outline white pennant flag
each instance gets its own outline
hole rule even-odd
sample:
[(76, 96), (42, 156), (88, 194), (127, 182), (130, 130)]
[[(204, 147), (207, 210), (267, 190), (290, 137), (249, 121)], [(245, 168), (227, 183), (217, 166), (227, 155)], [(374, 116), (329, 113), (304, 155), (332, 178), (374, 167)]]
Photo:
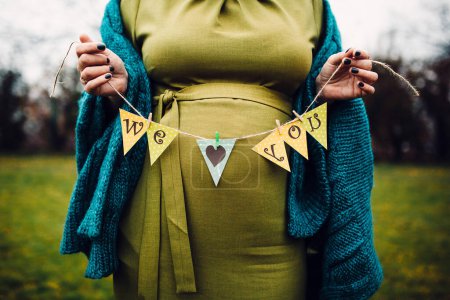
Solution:
[(234, 146), (236, 139), (220, 139), (219, 144), (217, 148), (214, 147), (216, 140), (214, 139), (198, 139), (197, 142), (215, 184), (217, 186), (225, 167)]

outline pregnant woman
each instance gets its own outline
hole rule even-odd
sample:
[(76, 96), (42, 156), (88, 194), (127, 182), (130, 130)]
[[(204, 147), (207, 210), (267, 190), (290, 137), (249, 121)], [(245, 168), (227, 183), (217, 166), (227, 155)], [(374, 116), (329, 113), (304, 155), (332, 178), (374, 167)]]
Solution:
[[(61, 253), (85, 252), (89, 259), (86, 277), (99, 278), (113, 274), (114, 294), (119, 299), (299, 299), (320, 297), (324, 299), (366, 299), (376, 292), (384, 276), (373, 245), (370, 194), (372, 186), (373, 162), (367, 118), (361, 96), (374, 93), (373, 84), (378, 78), (366, 51), (354, 48), (341, 52), (339, 32), (328, 2), (320, 0), (205, 0), (111, 0), (107, 7), (101, 29), (104, 43), (95, 42), (82, 34), (77, 50), (80, 79), (84, 86), (77, 123), (77, 164), (79, 174), (70, 205), (61, 247)], [(121, 146), (121, 129), (118, 107), (132, 111), (116, 92), (123, 94), (143, 114), (153, 113), (153, 121), (200, 136), (213, 138), (217, 130), (222, 138), (242, 136), (274, 129), (276, 119), (285, 122), (293, 118), (292, 109), (301, 114), (341, 63), (342, 67), (322, 91), (320, 102), (328, 101), (328, 151), (308, 137), (309, 161), (290, 150), (291, 174), (251, 150), (266, 136), (256, 136), (237, 141), (217, 188), (211, 179), (195, 139), (180, 134), (154, 164), (150, 164), (150, 154), (144, 137), (124, 157)], [(315, 246), (320, 262), (314, 270), (308, 272), (307, 255)]]

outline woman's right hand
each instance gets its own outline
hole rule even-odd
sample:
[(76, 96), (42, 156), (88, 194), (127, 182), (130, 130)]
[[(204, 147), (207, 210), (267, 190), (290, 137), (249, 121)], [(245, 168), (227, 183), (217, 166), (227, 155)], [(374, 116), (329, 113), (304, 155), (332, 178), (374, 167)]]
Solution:
[(83, 34), (79, 36), (81, 44), (77, 45), (76, 50), (78, 58), (78, 63), (77, 68), (80, 73), (80, 80), (83, 85), (86, 92), (93, 95), (108, 97), (111, 100), (121, 99), (120, 97), (112, 87), (106, 83), (111, 83), (123, 96), (126, 92), (128, 84), (128, 74), (124, 64), (120, 57), (110, 50), (106, 48), (105, 44), (92, 41), (89, 36)]

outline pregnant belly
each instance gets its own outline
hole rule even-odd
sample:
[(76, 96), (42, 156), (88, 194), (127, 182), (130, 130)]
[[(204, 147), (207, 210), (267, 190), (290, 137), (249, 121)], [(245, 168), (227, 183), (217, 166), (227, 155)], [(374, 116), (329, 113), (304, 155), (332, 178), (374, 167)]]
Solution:
[[(285, 209), (287, 180), (288, 172), (257, 154), (251, 148), (267, 135), (264, 135), (236, 141), (218, 186), (215, 186), (195, 139), (181, 134), (179, 138), (180, 160), (185, 198), (187, 202), (187, 211), (191, 216), (190, 221), (193, 234), (206, 234), (211, 231), (218, 233), (212, 239), (216, 239), (218, 252), (226, 242), (228, 248), (235, 248), (238, 255), (242, 248), (242, 243), (264, 246), (280, 245), (286, 242), (284, 238), (286, 227)], [(213, 138), (216, 130), (220, 133), (220, 138), (230, 138), (260, 132), (274, 128), (276, 119), (283, 123), (291, 118), (286, 113), (273, 107), (248, 100), (232, 98), (215, 98), (193, 101), (179, 102), (180, 129), (184, 131), (205, 137)]]
[[(219, 292), (222, 299), (301, 299), (304, 292), (304, 280), (306, 270), (304, 240), (295, 240), (287, 236), (286, 227), (286, 190), (288, 172), (257, 154), (251, 148), (267, 135), (259, 136), (237, 141), (227, 163), (218, 186), (215, 186), (195, 139), (184, 135), (179, 135), (179, 149), (187, 218), (193, 258), (200, 294), (206, 299), (217, 298)], [(221, 138), (230, 138), (265, 131), (275, 127), (275, 119), (285, 122), (291, 118), (287, 113), (275, 107), (244, 99), (224, 97), (191, 101), (178, 101), (180, 130), (213, 139), (218, 130)], [(165, 296), (170, 297), (173, 281), (170, 274), (162, 272), (162, 286), (171, 286)], [(164, 265), (171, 266), (170, 256), (162, 251), (161, 269), (165, 270)], [(169, 247), (164, 242), (161, 247)]]

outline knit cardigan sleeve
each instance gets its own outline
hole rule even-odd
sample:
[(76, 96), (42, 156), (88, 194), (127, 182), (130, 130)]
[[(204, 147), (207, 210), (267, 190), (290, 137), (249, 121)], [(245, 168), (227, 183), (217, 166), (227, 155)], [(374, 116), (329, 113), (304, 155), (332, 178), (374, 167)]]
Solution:
[[(117, 117), (110, 121), (106, 117), (104, 104), (108, 99), (83, 92), (79, 100), (79, 111), (76, 124), (76, 149), (77, 179), (73, 189), (65, 222), (63, 235), (60, 245), (60, 253), (65, 254), (83, 252), (88, 258), (88, 265), (84, 276), (90, 278), (101, 278), (109, 275), (118, 267), (118, 260), (116, 252), (116, 242), (117, 232), (121, 211), (127, 200), (131, 197), (140, 176), (144, 162), (147, 146), (147, 139), (145, 135), (141, 138), (127, 155), (123, 155), (122, 137), (120, 119)], [(124, 32), (119, 6), (120, 0), (111, 0), (106, 7), (100, 30), (102, 38), (108, 48), (122, 58), (129, 75), (127, 98), (141, 113), (148, 115), (151, 109), (151, 86), (141, 58)], [(131, 112), (130, 107), (125, 102), (121, 108)]]
[[(299, 176), (297, 188), (297, 203), (290, 203), (292, 212), (297, 212), (298, 216), (291, 213), (290, 226), (291, 235), (299, 237), (310, 237), (319, 232), (325, 235), (322, 247), (322, 284), (319, 294), (321, 299), (367, 299), (374, 294), (380, 286), (383, 279), (383, 271), (374, 247), (372, 214), (370, 201), (373, 184), (374, 162), (368, 116), (362, 98), (356, 98), (351, 100), (336, 101), (328, 108), (328, 150), (324, 150), (315, 140), (308, 140), (312, 158), (304, 164), (305, 173)], [(324, 21), (320, 47), (314, 59), (313, 67), (300, 97), (299, 109), (304, 109), (313, 99), (315, 88), (315, 79), (329, 56), (342, 50), (340, 32), (327, 0), (324, 0)]]
[(374, 294), (379, 287), (383, 279), (383, 273), (380, 262), (374, 248), (372, 214), (370, 201), (373, 184), (373, 156), (369, 126), (364, 104), (361, 97), (350, 101), (337, 103), (330, 111), (329, 120), (329, 126), (334, 128), (329, 134), (329, 150), (327, 154), (327, 168), (332, 200), (329, 217), (326, 228), (327, 238), (324, 245), (323, 262), (323, 286), (321, 293), (321, 299), (367, 299)]
[(360, 97), (349, 101), (339, 101), (332, 104), (329, 115), (329, 144), (329, 150), (326, 154), (326, 161), (331, 201), (328, 223), (325, 229), (327, 237), (324, 247), (323, 271), (323, 287), (321, 291), (321, 299), (368, 299), (377, 291), (383, 280), (383, 271), (378, 257), (374, 247), (373, 226), (373, 220), (371, 206), (371, 193), (373, 186), (374, 161), (369, 122), (364, 103)]

